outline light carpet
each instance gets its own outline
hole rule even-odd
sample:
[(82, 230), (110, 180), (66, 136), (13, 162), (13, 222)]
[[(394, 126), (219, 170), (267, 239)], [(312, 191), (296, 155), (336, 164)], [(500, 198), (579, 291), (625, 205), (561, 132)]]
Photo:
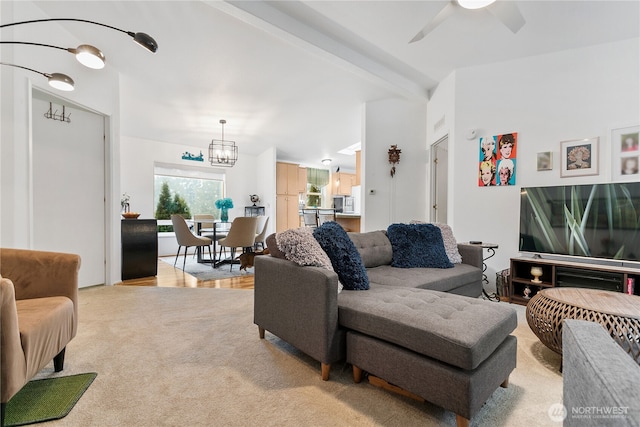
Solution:
[[(365, 382), (354, 384), (350, 368), (345, 364), (334, 364), (329, 382), (321, 381), (319, 363), (306, 356), (268, 332), (265, 340), (259, 339), (257, 326), (253, 324), (253, 290), (201, 288), (193, 289), (118, 286), (81, 289), (79, 293), (79, 334), (67, 347), (64, 372), (55, 374), (52, 363), (37, 375), (41, 378), (92, 371), (98, 373), (97, 379), (66, 418), (45, 424), (53, 426), (384, 426), (455, 426), (455, 415), (429, 403), (421, 403), (375, 387)], [(550, 406), (562, 401), (562, 380), (559, 371), (560, 357), (543, 346), (530, 330), (524, 318), (524, 306), (513, 306), (518, 310), (519, 324), (515, 334), (518, 339), (518, 366), (511, 376), (509, 388), (497, 390), (471, 422), (476, 426), (557, 426), (547, 414)]]
[[(190, 254), (187, 254), (184, 271), (200, 280), (212, 280), (229, 278), (249, 275), (253, 275), (254, 271), (253, 267), (242, 270), (240, 270), (240, 264), (234, 264), (230, 270), (230, 264), (224, 264), (220, 265), (216, 268), (212, 268), (211, 264), (199, 263), (197, 262), (197, 258)], [(174, 267), (174, 261), (176, 261), (176, 256), (170, 257), (161, 257), (160, 260)], [(182, 269), (184, 256), (180, 255), (175, 263), (176, 268)]]

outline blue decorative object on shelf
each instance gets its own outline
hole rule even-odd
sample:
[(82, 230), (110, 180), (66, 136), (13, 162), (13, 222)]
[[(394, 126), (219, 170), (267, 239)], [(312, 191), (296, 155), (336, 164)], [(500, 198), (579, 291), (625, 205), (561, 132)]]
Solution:
[(182, 159), (185, 160), (189, 160), (203, 162), (204, 160), (203, 154), (202, 152), (197, 156), (188, 152), (184, 152), (182, 156)]

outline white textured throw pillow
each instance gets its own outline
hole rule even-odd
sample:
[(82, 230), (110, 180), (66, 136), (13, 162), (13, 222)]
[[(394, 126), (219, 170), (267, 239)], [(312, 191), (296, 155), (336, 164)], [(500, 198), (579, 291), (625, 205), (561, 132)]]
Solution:
[[(313, 235), (313, 229), (309, 227), (302, 227), (295, 229), (291, 229), (276, 234), (276, 243), (278, 247), (284, 254), (287, 260), (291, 261), (301, 266), (313, 266), (322, 267), (334, 272), (330, 259)], [(339, 283), (338, 293), (342, 290), (343, 286)]]
[[(446, 253), (448, 258), (451, 263), (456, 264), (462, 263), (462, 258), (459, 252), (457, 247), (457, 243), (452, 230), (450, 226), (446, 224), (442, 223), (432, 223), (439, 228), (440, 228), (443, 240)], [(425, 224), (426, 222), (417, 220), (413, 220), (409, 223), (414, 224)]]

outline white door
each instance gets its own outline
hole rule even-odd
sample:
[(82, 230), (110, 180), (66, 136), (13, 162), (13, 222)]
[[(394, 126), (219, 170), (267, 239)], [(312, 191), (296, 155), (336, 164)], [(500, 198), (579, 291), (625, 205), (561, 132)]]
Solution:
[(432, 167), (431, 212), (431, 222), (447, 223), (447, 209), (448, 199), (447, 195), (448, 163), (448, 137), (444, 137), (432, 145), (431, 151)]
[(104, 117), (61, 100), (54, 100), (52, 113), (63, 114), (61, 105), (65, 105), (65, 115), (70, 117), (70, 123), (46, 118), (45, 114), (49, 109), (51, 95), (34, 90), (32, 105), (33, 158), (33, 249), (75, 253), (81, 255), (81, 266), (79, 274), (79, 287), (105, 284), (105, 174)]

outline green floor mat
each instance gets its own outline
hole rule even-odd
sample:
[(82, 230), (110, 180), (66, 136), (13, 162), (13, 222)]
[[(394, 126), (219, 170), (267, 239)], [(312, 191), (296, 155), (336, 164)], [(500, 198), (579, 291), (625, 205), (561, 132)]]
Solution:
[(86, 373), (62, 377), (33, 380), (26, 384), (6, 405), (5, 420), (5, 427), (26, 425), (63, 418), (68, 414), (96, 377), (98, 373)]

